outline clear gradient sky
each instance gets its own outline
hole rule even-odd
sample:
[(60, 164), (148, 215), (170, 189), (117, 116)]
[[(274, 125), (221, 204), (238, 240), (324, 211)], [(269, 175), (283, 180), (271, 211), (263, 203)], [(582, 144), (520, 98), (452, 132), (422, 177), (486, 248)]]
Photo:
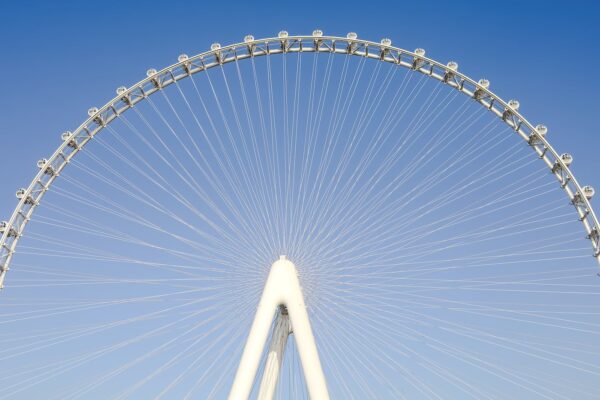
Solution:
[(559, 152), (571, 152), (575, 158), (573, 168), (581, 184), (591, 184), (600, 190), (600, 137), (597, 120), (600, 109), (596, 100), (600, 82), (595, 76), (600, 57), (600, 7), (593, 1), (550, 2), (546, 1), (449, 2), (445, 1), (284, 2), (182, 1), (157, 2), (148, 1), (72, 1), (4, 1), (0, 7), (2, 47), (0, 69), (3, 80), (0, 101), (0, 143), (2, 162), (0, 173), (0, 217), (7, 220), (16, 202), (14, 191), (28, 184), (35, 173), (37, 160), (52, 153), (60, 142), (60, 132), (78, 127), (90, 106), (100, 106), (113, 96), (115, 87), (131, 84), (144, 77), (147, 67), (159, 68), (173, 63), (179, 53), (198, 54), (216, 41), (226, 44), (239, 41), (249, 32), (258, 38), (272, 36), (283, 28), (293, 33), (308, 33), (318, 27), (328, 34), (344, 35), (349, 31), (356, 31), (360, 37), (376, 40), (389, 36), (395, 45), (409, 49), (424, 47), (430, 56), (441, 61), (457, 60), (461, 70), (474, 78), (485, 77), (491, 81), (491, 89), (506, 99), (519, 99), (523, 114), (534, 123), (545, 123), (549, 128), (549, 139)]
[[(213, 42), (228, 44), (241, 41), (247, 33), (259, 38), (275, 36), (282, 29), (292, 34), (307, 34), (318, 28), (329, 34), (343, 36), (350, 31), (358, 32), (359, 37), (376, 41), (388, 36), (395, 45), (406, 49), (425, 48), (428, 56), (441, 62), (458, 61), (460, 70), (475, 79), (486, 78), (492, 83), (490, 89), (505, 99), (518, 99), (521, 105), (520, 111), (534, 124), (546, 124), (549, 129), (548, 138), (559, 153), (568, 152), (574, 155), (573, 171), (582, 185), (593, 185), (600, 194), (600, 137), (597, 120), (600, 109), (596, 99), (600, 84), (596, 77), (600, 56), (600, 7), (594, 2), (517, 1), (475, 2), (422, 1), (302, 2), (239, 2), (226, 1), (198, 2), (174, 0), (159, 2), (141, 1), (17, 2), (0, 2), (1, 73), (0, 106), (0, 220), (8, 219), (16, 203), (15, 190), (28, 185), (37, 170), (36, 160), (49, 156), (60, 143), (60, 132), (74, 129), (86, 118), (88, 107), (99, 107), (113, 97), (117, 86), (129, 86), (145, 77), (148, 68), (159, 69), (176, 61), (179, 54), (195, 55), (208, 49)], [(596, 196), (595, 203), (600, 212), (600, 195)]]

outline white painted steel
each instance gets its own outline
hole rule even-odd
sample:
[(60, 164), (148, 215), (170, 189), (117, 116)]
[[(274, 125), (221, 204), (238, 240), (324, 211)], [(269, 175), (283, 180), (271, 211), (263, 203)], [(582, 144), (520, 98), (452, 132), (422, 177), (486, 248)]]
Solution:
[(279, 306), (286, 306), (289, 315), (289, 319), (300, 358), (309, 394), (312, 400), (325, 400), (329, 399), (328, 391), (303, 297), (295, 265), (283, 255), (272, 266), (264, 288), (248, 338), (233, 383), (229, 398), (231, 400), (246, 400), (250, 395), (259, 366), (261, 356), (271, 328), (274, 314)]
[(279, 310), (272, 334), (270, 347), (264, 367), (262, 379), (258, 395), (258, 400), (269, 400), (273, 399), (281, 371), (281, 367), (289, 335), (291, 334), (291, 326), (288, 313), (286, 307), (280, 306)]
[(311, 35), (290, 35), (286, 32), (278, 37), (257, 39), (248, 34), (243, 42), (226, 46), (212, 46), (211, 50), (192, 57), (185, 55), (179, 57), (178, 62), (161, 70), (149, 69), (147, 77), (129, 88), (121, 87), (117, 89), (117, 96), (100, 108), (89, 108), (89, 117), (73, 132), (67, 131), (62, 136), (63, 142), (49, 158), (38, 164), (40, 169), (26, 190), (19, 191), (19, 202), (8, 221), (0, 226), (0, 289), (4, 284), (4, 280), (20, 237), (44, 195), (69, 162), (93, 137), (124, 112), (151, 95), (176, 82), (197, 73), (225, 64), (255, 57), (298, 52), (321, 52), (357, 56), (394, 64), (428, 76), (452, 87), (473, 99), (500, 118), (518, 134), (547, 165), (574, 206), (588, 238), (591, 242), (594, 256), (600, 265), (600, 223), (591, 205), (591, 196), (577, 180), (569, 167), (545, 137), (546, 129), (543, 125), (534, 126), (519, 113), (519, 103), (515, 100), (505, 101), (489, 89), (489, 81), (482, 79), (477, 81), (458, 71), (458, 64), (454, 62), (444, 64), (427, 57), (423, 49), (411, 51), (392, 46), (390, 41), (386, 39), (380, 43), (359, 39), (355, 33), (350, 33), (345, 37), (328, 36), (318, 29)]
[[(213, 45), (211, 51), (194, 57), (180, 57), (180, 62), (160, 71), (148, 70), (148, 77), (129, 89), (119, 88), (117, 97), (102, 107), (89, 109), (90, 118), (73, 133), (67, 131), (63, 136), (64, 142), (51, 157), (37, 162), (40, 170), (28, 188), (17, 191), (19, 203), (8, 223), (0, 223), (0, 288), (3, 283), (19, 238), (43, 196), (74, 155), (111, 122), (138, 102), (167, 86), (190, 75), (223, 64), (253, 57), (292, 52), (327, 52), (365, 57), (402, 66), (436, 79), (469, 96), (499, 117), (519, 134), (547, 165), (575, 207), (592, 244), (595, 258), (600, 264), (600, 226), (590, 203), (594, 189), (579, 185), (569, 168), (573, 157), (558, 154), (546, 140), (546, 128), (540, 125), (535, 127), (520, 115), (518, 101), (504, 102), (489, 90), (489, 82), (485, 80), (475, 81), (458, 72), (458, 65), (452, 62), (445, 66), (424, 56), (424, 51), (411, 52), (393, 47), (388, 39), (380, 44), (359, 40), (355, 37), (342, 38), (326, 36), (319, 33), (312, 36), (293, 36), (256, 40), (252, 38), (245, 43), (222, 47)], [(283, 258), (273, 264), (239, 366), (229, 399), (246, 399), (251, 393), (274, 314), (278, 307), (285, 306), (290, 315), (279, 314), (274, 329), (259, 392), (259, 399), (271, 399), (275, 390), (289, 333), (293, 330), (311, 399), (328, 399), (328, 391), (295, 267), (289, 260)]]

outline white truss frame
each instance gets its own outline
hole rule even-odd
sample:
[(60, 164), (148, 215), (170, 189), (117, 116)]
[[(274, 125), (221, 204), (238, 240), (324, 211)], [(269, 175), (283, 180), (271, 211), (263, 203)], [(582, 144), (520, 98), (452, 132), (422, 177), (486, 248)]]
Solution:
[[(278, 380), (288, 335), (293, 332), (301, 362), (308, 391), (310, 398), (316, 400), (329, 400), (328, 391), (298, 278), (296, 268), (292, 262), (282, 256), (272, 266), (263, 291), (256, 313), (231, 389), (229, 400), (241, 400), (246, 399), (250, 396), (266, 341), (273, 325), (271, 345), (267, 356), (258, 396), (258, 400), (268, 400), (272, 399)], [(272, 324), (274, 313), (280, 309), (276, 323)]]
[(148, 69), (147, 77), (130, 88), (120, 87), (117, 91), (117, 96), (100, 108), (91, 108), (88, 112), (89, 118), (73, 132), (65, 132), (62, 136), (63, 142), (49, 159), (42, 159), (37, 163), (40, 170), (26, 189), (20, 189), (17, 193), (19, 201), (8, 222), (0, 222), (0, 289), (4, 286), (5, 276), (19, 240), (27, 224), (46, 192), (72, 158), (97, 134), (115, 119), (134, 105), (175, 82), (213, 67), (254, 57), (297, 52), (322, 52), (358, 56), (395, 64), (436, 79), (472, 98), (501, 119), (525, 140), (555, 176), (576, 210), (579, 219), (583, 224), (587, 237), (592, 243), (593, 255), (600, 265), (600, 224), (590, 202), (594, 190), (590, 186), (581, 187), (569, 167), (571, 156), (566, 154), (560, 155), (545, 138), (546, 129), (543, 125), (534, 126), (518, 112), (518, 101), (506, 102), (489, 90), (489, 82), (484, 79), (476, 81), (459, 72), (457, 63), (450, 62), (446, 65), (426, 57), (422, 48), (413, 52), (391, 46), (390, 39), (384, 39), (379, 43), (359, 39), (352, 33), (345, 37), (325, 36), (317, 29), (312, 35), (289, 36), (286, 31), (280, 32), (278, 37), (255, 40), (251, 35), (245, 37), (244, 42), (222, 47), (216, 43), (211, 46), (211, 50), (192, 57), (181, 55), (177, 63), (158, 71)]
[[(28, 187), (17, 192), (19, 201), (8, 222), (0, 222), (0, 288), (4, 287), (4, 281), (20, 237), (44, 195), (72, 158), (105, 127), (137, 103), (177, 81), (217, 66), (255, 57), (298, 52), (321, 52), (362, 57), (394, 64), (431, 77), (467, 95), (500, 118), (523, 138), (556, 177), (575, 209), (593, 248), (593, 255), (600, 265), (600, 224), (590, 202), (594, 189), (581, 186), (569, 168), (572, 157), (558, 153), (545, 138), (546, 128), (540, 125), (534, 126), (518, 112), (518, 101), (506, 102), (489, 90), (489, 82), (485, 80), (476, 81), (459, 72), (456, 63), (443, 64), (425, 56), (421, 48), (413, 52), (392, 46), (388, 38), (379, 43), (358, 39), (354, 33), (346, 37), (324, 36), (320, 30), (311, 35), (291, 36), (282, 31), (278, 37), (255, 40), (252, 36), (247, 36), (243, 42), (223, 47), (213, 43), (211, 50), (192, 57), (180, 56), (179, 62), (159, 71), (149, 69), (148, 76), (128, 89), (123, 87), (117, 89), (117, 96), (100, 108), (91, 108), (88, 112), (89, 118), (73, 132), (65, 132), (62, 136), (63, 142), (51, 156), (38, 162), (39, 171)], [(246, 399), (250, 394), (275, 310), (281, 306), (275, 325), (259, 392), (259, 399), (271, 399), (274, 393), (288, 336), (293, 331), (302, 363), (309, 393), (312, 399), (329, 399), (327, 388), (294, 265), (286, 259), (281, 259), (272, 266), (230, 394), (231, 400)]]

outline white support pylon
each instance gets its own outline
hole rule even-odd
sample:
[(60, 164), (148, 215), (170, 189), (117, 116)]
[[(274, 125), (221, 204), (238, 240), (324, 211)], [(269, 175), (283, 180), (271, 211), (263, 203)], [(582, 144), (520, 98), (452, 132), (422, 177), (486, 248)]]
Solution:
[(281, 367), (288, 338), (292, 331), (287, 310), (284, 306), (280, 306), (271, 338), (271, 342), (263, 370), (263, 375), (258, 394), (257, 400), (272, 400), (276, 389), (281, 371)]
[[(293, 331), (304, 374), (309, 395), (312, 400), (328, 400), (329, 396), (327, 387), (305, 305), (295, 265), (283, 255), (272, 266), (263, 291), (257, 310), (233, 383), (229, 396), (229, 400), (246, 400), (250, 395), (259, 365), (262, 353), (271, 327), (274, 314), (279, 306), (284, 306), (287, 310), (291, 327)], [(277, 377), (262, 378), (272, 380), (276, 381)]]

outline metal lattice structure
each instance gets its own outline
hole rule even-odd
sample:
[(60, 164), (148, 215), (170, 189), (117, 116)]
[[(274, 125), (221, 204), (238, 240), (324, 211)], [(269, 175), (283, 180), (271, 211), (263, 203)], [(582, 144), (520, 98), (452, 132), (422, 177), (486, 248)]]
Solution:
[(263, 39), (246, 36), (244, 42), (222, 47), (216, 43), (211, 46), (211, 50), (192, 57), (181, 55), (178, 62), (159, 71), (148, 69), (148, 77), (129, 88), (121, 87), (117, 89), (117, 96), (101, 108), (91, 108), (88, 112), (89, 118), (73, 132), (65, 132), (62, 136), (63, 142), (50, 158), (38, 161), (40, 171), (27, 188), (16, 193), (20, 201), (8, 222), (3, 224), (0, 246), (0, 286), (4, 285), (4, 280), (19, 239), (46, 191), (50, 189), (52, 183), (73, 157), (96, 135), (115, 119), (139, 102), (168, 86), (191, 75), (225, 64), (249, 58), (285, 53), (304, 52), (318, 52), (355, 55), (397, 65), (431, 77), (471, 97), (500, 118), (518, 134), (540, 157), (557, 179), (575, 208), (593, 248), (593, 255), (600, 262), (600, 223), (590, 203), (594, 193), (593, 187), (581, 186), (569, 168), (571, 156), (567, 154), (560, 155), (545, 137), (548, 128), (542, 125), (535, 126), (518, 113), (519, 103), (513, 100), (505, 101), (489, 90), (489, 81), (483, 79), (476, 81), (458, 71), (458, 64), (452, 61), (445, 65), (425, 56), (424, 49), (417, 49), (413, 52), (392, 46), (390, 39), (384, 39), (379, 43), (358, 39), (355, 34), (349, 34), (346, 38), (324, 35), (319, 30), (308, 36), (290, 36), (285, 32), (280, 32), (279, 37)]
[[(427, 57), (423, 49), (409, 51), (393, 46), (389, 39), (384, 39), (379, 43), (360, 39), (352, 32), (345, 37), (327, 36), (317, 29), (310, 35), (291, 36), (281, 31), (277, 37), (262, 39), (246, 36), (243, 42), (227, 46), (213, 44), (210, 50), (192, 57), (181, 55), (176, 63), (161, 70), (149, 69), (147, 77), (129, 88), (121, 87), (117, 89), (117, 96), (102, 107), (89, 109), (88, 118), (77, 129), (62, 134), (63, 142), (49, 158), (38, 161), (39, 171), (28, 187), (17, 192), (18, 204), (9, 220), (0, 224), (0, 288), (2, 287), (20, 239), (46, 193), (74, 157), (97, 135), (130, 109), (171, 85), (191, 76), (223, 65), (253, 58), (289, 53), (321, 53), (351, 56), (378, 61), (407, 69), (412, 73), (434, 79), (472, 99), (504, 123), (529, 146), (554, 175), (573, 206), (592, 247), (592, 254), (600, 264), (600, 224), (591, 204), (594, 191), (593, 187), (580, 185), (569, 167), (573, 160), (572, 155), (558, 153), (546, 139), (547, 129), (544, 125), (533, 125), (519, 113), (519, 102), (515, 100), (504, 101), (489, 89), (490, 83), (487, 79), (474, 80), (460, 72), (456, 61), (444, 64)], [(307, 386), (313, 398), (328, 398), (327, 388), (311, 329), (295, 267), (291, 262), (283, 259), (273, 264), (234, 383), (230, 399), (245, 398), (251, 394), (275, 310), (278, 314), (271, 333), (271, 349), (267, 359), (259, 394), (259, 398), (272, 398), (281, 369), (283, 354), (290, 333), (299, 333), (296, 337)]]

